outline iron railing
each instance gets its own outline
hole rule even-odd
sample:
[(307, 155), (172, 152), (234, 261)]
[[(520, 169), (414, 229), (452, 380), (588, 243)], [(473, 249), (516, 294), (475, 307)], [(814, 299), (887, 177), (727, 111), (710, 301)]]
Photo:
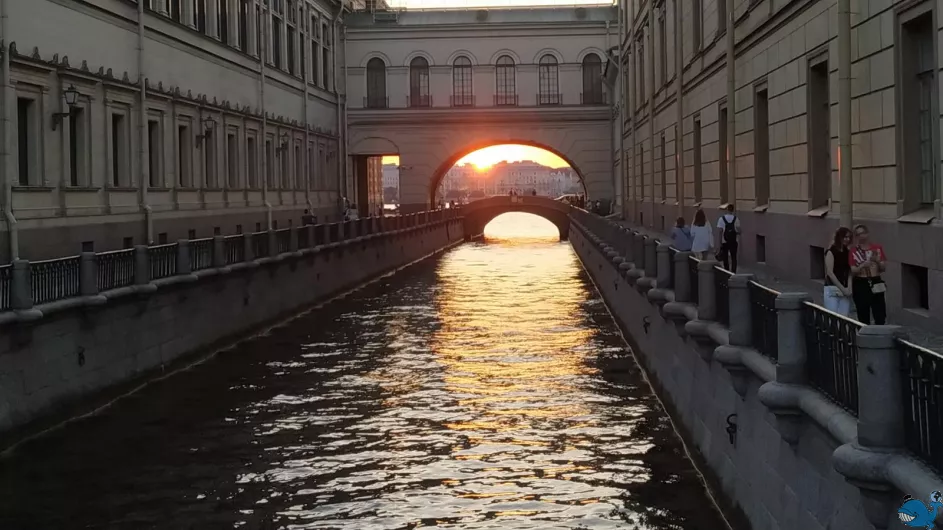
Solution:
[(692, 303), (696, 305), (699, 303), (699, 282), (698, 265), (701, 261), (691, 255), (688, 259), (688, 266), (691, 290), (691, 294), (690, 298)]
[(537, 106), (552, 105), (560, 105), (562, 102), (562, 94), (558, 93), (537, 93)]
[(279, 254), (289, 252), (291, 248), (291, 228), (286, 228), (284, 229), (276, 230), (276, 254)]
[(206, 238), (202, 239), (189, 240), (189, 255), (191, 271), (197, 271), (207, 269), (213, 266), (213, 238)]
[(364, 108), (373, 109), (384, 109), (389, 108), (389, 98), (386, 96), (368, 96), (363, 98), (364, 102)]
[(251, 234), (252, 240), (253, 257), (257, 258), (268, 257), (270, 254), (268, 233), (263, 231), (264, 232), (258, 232)]
[(224, 250), (226, 258), (226, 264), (229, 265), (245, 261), (245, 237), (242, 233), (237, 235), (232, 235), (224, 237)]
[(856, 337), (863, 324), (833, 312), (816, 304), (806, 303), (803, 312), (803, 322), (806, 344), (806, 373), (809, 383), (818, 389), (844, 408), (857, 415), (858, 411), (858, 385), (857, 370), (858, 352)]
[(450, 103), (452, 107), (471, 107), (475, 106), (475, 95), (471, 94), (460, 94), (456, 95), (450, 95)]
[(519, 101), (519, 96), (516, 94), (494, 94), (494, 106), (517, 106)]
[(177, 274), (177, 243), (171, 243), (162, 245), (148, 247), (149, 267), (149, 276), (150, 280), (154, 280), (164, 278)]
[(714, 266), (714, 279), (717, 321), (729, 328), (730, 323), (729, 310), (729, 280), (733, 273), (719, 266)]
[(12, 265), (4, 265), (0, 267), (0, 310), (8, 310), (11, 306), (12, 272)]
[(297, 241), (299, 249), (304, 249), (309, 248), (310, 244), (310, 232), (314, 229), (307, 226), (305, 226), (298, 230)]
[(904, 426), (906, 446), (914, 455), (931, 466), (939, 473), (943, 473), (943, 356), (905, 340), (898, 340), (898, 347), (901, 353), (902, 374), (902, 387), (904, 406)]
[(30, 263), (30, 287), (33, 304), (36, 305), (72, 297), (78, 296), (80, 292), (80, 270), (81, 256), (76, 256), (40, 261)]
[(777, 312), (775, 306), (775, 300), (780, 293), (754, 281), (750, 281), (748, 286), (751, 308), (752, 341), (754, 349), (774, 360), (778, 360), (778, 325)]
[(104, 252), (96, 254), (98, 266), (98, 289), (100, 292), (129, 286), (133, 284), (135, 279), (135, 248)]
[(433, 106), (433, 102), (432, 95), (428, 94), (411, 94), (407, 96), (407, 106), (411, 108), (428, 108)]

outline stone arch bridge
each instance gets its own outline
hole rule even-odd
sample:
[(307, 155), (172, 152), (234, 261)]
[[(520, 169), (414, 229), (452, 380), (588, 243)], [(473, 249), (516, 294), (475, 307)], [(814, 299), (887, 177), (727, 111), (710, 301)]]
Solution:
[(497, 196), (472, 202), (462, 207), (461, 213), (464, 219), (464, 228), (466, 239), (476, 237), (482, 234), (487, 224), (496, 217), (502, 214), (512, 212), (520, 212), (533, 214), (548, 220), (556, 226), (559, 232), (561, 240), (568, 240), (571, 206), (563, 202), (544, 197), (534, 196)]

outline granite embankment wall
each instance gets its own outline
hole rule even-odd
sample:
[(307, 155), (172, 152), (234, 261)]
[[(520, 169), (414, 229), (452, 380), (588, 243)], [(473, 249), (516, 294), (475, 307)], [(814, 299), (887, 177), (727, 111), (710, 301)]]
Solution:
[(106, 393), (109, 387), (144, 378), (186, 355), (217, 348), (277, 320), (286, 317), (337, 294), (463, 241), (463, 219), (453, 218), (404, 229), (389, 231), (224, 267), (169, 278), (115, 292), (102, 293), (107, 300), (100, 304), (81, 304), (45, 314), (33, 321), (21, 319), (0, 325), (0, 432), (12, 436), (49, 417), (55, 417), (85, 396)]
[[(609, 240), (599, 233), (623, 230), (606, 226), (591, 230), (590, 224), (605, 225), (605, 220), (585, 214), (585, 226), (575, 214), (569, 238), (666, 406), (689, 447), (696, 452), (712, 488), (745, 516), (754, 530), (801, 530), (901, 528), (895, 513), (905, 493), (924, 500), (942, 484), (937, 475), (890, 442), (883, 448), (864, 447), (881, 445), (879, 430), (898, 420), (884, 404), (895, 401), (893, 388), (881, 388), (869, 377), (895, 381), (896, 366), (880, 366), (872, 361), (885, 354), (893, 359), (893, 337), (883, 336), (886, 327), (869, 326), (858, 335), (861, 403), (857, 418), (804, 384), (782, 384), (789, 372), (788, 359), (801, 348), (803, 332), (783, 333), (795, 320), (788, 295), (777, 301), (779, 320), (779, 364), (750, 348), (734, 346), (733, 333), (708, 317), (700, 321), (698, 304), (676, 302), (668, 277), (688, 277), (687, 258), (671, 267), (668, 248), (657, 250), (654, 240), (634, 245), (632, 233)], [(749, 322), (750, 300), (732, 295), (729, 309), (730, 321), (741, 318)], [(714, 285), (687, 284), (683, 289), (699, 289), (701, 303), (713, 295)], [(885, 433), (895, 437), (894, 429), (885, 429)]]

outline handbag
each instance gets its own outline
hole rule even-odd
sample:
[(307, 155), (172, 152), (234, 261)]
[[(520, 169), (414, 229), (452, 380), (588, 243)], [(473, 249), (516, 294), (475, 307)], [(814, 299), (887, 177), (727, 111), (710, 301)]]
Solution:
[(886, 292), (886, 284), (882, 281), (876, 282), (871, 284), (871, 290), (873, 294), (882, 294)]

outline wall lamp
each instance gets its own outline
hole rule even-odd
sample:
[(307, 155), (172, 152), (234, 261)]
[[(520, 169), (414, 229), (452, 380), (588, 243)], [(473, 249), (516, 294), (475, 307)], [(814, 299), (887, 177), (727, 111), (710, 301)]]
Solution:
[(196, 136), (198, 146), (202, 146), (203, 141), (210, 135), (215, 128), (216, 124), (216, 120), (213, 118), (208, 116), (201, 119), (201, 123), (203, 127), (204, 132)]
[(76, 106), (79, 94), (78, 90), (71, 84), (63, 93), (66, 104), (69, 107), (67, 112), (54, 113), (52, 116), (52, 130), (55, 131), (63, 118), (71, 117)]

